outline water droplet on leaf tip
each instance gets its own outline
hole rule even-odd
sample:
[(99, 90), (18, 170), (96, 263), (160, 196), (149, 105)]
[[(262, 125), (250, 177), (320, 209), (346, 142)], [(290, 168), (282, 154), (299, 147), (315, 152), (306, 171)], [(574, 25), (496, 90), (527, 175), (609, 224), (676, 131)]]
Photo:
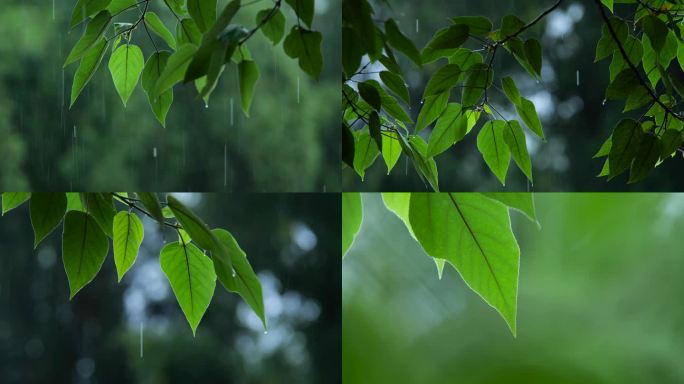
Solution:
[(606, 99), (603, 99), (602, 104), (602, 106), (606, 106), (605, 105), (607, 101)]

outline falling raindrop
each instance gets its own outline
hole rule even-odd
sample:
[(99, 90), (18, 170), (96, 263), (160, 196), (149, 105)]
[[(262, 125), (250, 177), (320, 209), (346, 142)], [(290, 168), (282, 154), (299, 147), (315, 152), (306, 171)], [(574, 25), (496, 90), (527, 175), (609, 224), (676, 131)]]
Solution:
[(155, 146), (153, 149), (153, 157), (156, 158), (157, 158), (157, 149)]
[(580, 73), (578, 69), (576, 72), (576, 84), (579, 88), (580, 82)]
[(606, 106), (605, 105), (607, 101), (606, 99), (603, 99), (602, 104), (602, 106)]
[(420, 32), (419, 31), (419, 21), (417, 18), (415, 21), (415, 25), (416, 33)]
[(236, 275), (236, 270), (234, 269), (232, 269), (232, 277), (236, 277), (237, 273)]
[(52, 2), (52, 18), (54, 22), (55, 19), (55, 5), (56, 1), (54, 0)]
[(155, 160), (155, 186), (157, 186), (159, 185), (158, 180), (158, 164), (157, 147), (154, 147), (153, 150), (153, 157)]
[(140, 329), (140, 357), (142, 360), (143, 356), (143, 323), (141, 320)]
[(231, 96), (230, 101), (230, 125), (233, 126), (234, 124), (234, 100)]
[(297, 104), (301, 103), (300, 102), (300, 78), (298, 75), (297, 80)]

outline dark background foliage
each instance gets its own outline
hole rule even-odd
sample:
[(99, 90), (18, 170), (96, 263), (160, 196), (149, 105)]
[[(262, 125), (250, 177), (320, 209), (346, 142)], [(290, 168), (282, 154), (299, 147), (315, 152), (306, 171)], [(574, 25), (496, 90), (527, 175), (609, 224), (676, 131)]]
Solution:
[[(609, 80), (608, 71), (609, 60), (593, 63), (596, 44), (601, 35), (602, 20), (593, 0), (580, 1), (564, 1), (561, 6), (524, 35), (540, 38), (543, 50), (543, 65), (542, 82), (536, 83), (509, 54), (497, 54), (494, 64), (496, 85), (500, 86), (500, 78), (509, 75), (514, 78), (522, 93), (536, 104), (547, 139), (546, 143), (529, 134), (527, 139), (533, 165), (534, 185), (529, 185), (522, 173), (512, 164), (505, 189), (486, 166), (476, 146), (477, 126), (463, 141), (436, 158), (440, 176), (440, 189), (452, 191), (489, 191), (498, 190), (521, 191), (600, 191), (607, 190), (679, 191), (684, 189), (684, 181), (676, 176), (684, 164), (680, 156), (659, 166), (641, 183), (626, 185), (627, 175), (608, 181), (594, 177), (602, 170), (603, 159), (591, 159), (622, 117), (640, 117), (640, 110), (622, 114), (623, 101), (602, 103)], [(436, 31), (451, 24), (449, 17), (479, 15), (488, 17), (497, 29), (503, 16), (512, 13), (528, 23), (555, 2), (550, 0), (455, 1), (433, 0), (422, 2), (418, 7), (414, 1), (393, 0), (390, 9), (374, 0), (376, 22), (391, 17), (397, 20), (403, 32), (421, 48)], [(348, 168), (343, 171), (343, 185), (346, 190), (385, 191), (425, 191), (426, 187), (403, 155), (392, 174), (387, 177), (385, 163), (380, 159), (367, 171), (365, 183), (361, 181), (352, 169)], [(420, 109), (420, 98), (429, 78), (441, 64), (436, 62), (419, 69), (404, 57), (398, 56), (411, 93), (411, 114), (415, 121)], [(500, 112), (512, 117), (516, 113), (501, 91), (494, 91), (492, 100)], [(633, 6), (616, 4), (615, 13), (630, 18)], [(466, 46), (477, 50), (477, 43), (470, 39)]]
[[(338, 130), (328, 128), (336, 125), (340, 88), (339, 29), (339, 0), (318, 1), (314, 27), (323, 33), (324, 70), (319, 82), (312, 81), (283, 51), (281, 44), (274, 48), (259, 31), (248, 44), (262, 76), (257, 84), (250, 119), (241, 113), (236, 66), (228, 67), (207, 109), (192, 86), (177, 87), (166, 130), (156, 122), (142, 90), (138, 87), (125, 110), (115, 90), (107, 66), (108, 56), (74, 107), (68, 110), (72, 77), (77, 65), (61, 70), (64, 59), (83, 31), (81, 26), (69, 31), (68, 24), (75, 1), (9, 0), (3, 2), (0, 18), (0, 120), (0, 190), (122, 190), (261, 191), (318, 191), (339, 189), (339, 147)], [(243, 8), (235, 22), (252, 28), (257, 12), (273, 5), (257, 2)], [(151, 8), (175, 31), (175, 18), (157, 2)], [(143, 31), (137, 31), (133, 37), (148, 55), (154, 49)], [(290, 7), (284, 6), (288, 30), (296, 21)], [(222, 7), (228, 1), (218, 1)]]
[[(0, 383), (187, 383), (191, 382), (252, 383), (335, 383), (341, 376), (341, 335), (340, 210), (340, 198), (335, 195), (290, 195), (192, 194), (180, 196), (211, 226), (229, 229), (246, 252), (263, 285), (269, 332), (265, 335), (259, 320), (237, 295), (227, 293), (218, 282), (213, 300), (194, 337), (159, 266), (158, 255), (164, 241), (176, 241), (173, 233), (161, 234), (152, 220), (144, 219), (145, 237), (139, 258), (119, 285), (116, 281), (116, 271), (110, 254), (98, 276), (70, 302), (68, 284), (61, 260), (61, 226), (36, 251), (32, 250), (33, 235), (26, 205), (0, 218), (0, 243), (3, 247), (0, 263), (0, 343)], [(140, 357), (140, 323), (144, 323), (144, 355)]]

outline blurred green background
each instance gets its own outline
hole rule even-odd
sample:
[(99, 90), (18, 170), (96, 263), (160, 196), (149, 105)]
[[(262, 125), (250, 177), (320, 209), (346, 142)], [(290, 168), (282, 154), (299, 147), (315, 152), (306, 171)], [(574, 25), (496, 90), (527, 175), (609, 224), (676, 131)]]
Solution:
[(454, 269), (447, 267), (442, 280), (438, 279), (434, 263), (411, 237), (399, 219), (385, 209), (378, 195), (366, 194), (364, 198), (366, 213), (360, 235), (343, 261), (343, 378), (346, 383), (678, 383), (684, 382), (684, 335), (680, 329), (684, 322), (682, 238), (684, 234), (684, 194), (535, 194), (535, 200), (541, 229), (517, 213), (512, 213), (513, 226), (521, 248), (521, 258), (518, 309), (518, 337), (514, 339), (500, 316), (465, 285)]
[[(0, 17), (0, 124), (0, 190), (83, 190), (230, 191), (312, 191), (339, 190), (339, 131), (337, 127), (339, 116), (340, 73), (339, 36), (339, 0), (317, 0), (314, 27), (323, 33), (324, 68), (320, 81), (313, 81), (283, 52), (282, 43), (274, 48), (260, 32), (247, 43), (262, 73), (256, 87), (250, 119), (241, 113), (236, 65), (228, 66), (207, 108), (191, 86), (177, 87), (165, 130), (154, 118), (141, 87), (137, 87), (125, 110), (115, 90), (105, 60), (73, 109), (68, 109), (72, 78), (77, 64), (62, 70), (64, 59), (82, 33), (81, 25), (70, 31), (68, 25), (76, 0), (4, 0)], [(256, 12), (272, 6), (271, 2), (260, 0), (246, 5), (234, 22), (254, 27)], [(154, 1), (150, 7), (175, 31), (175, 20), (160, 2)], [(134, 42), (142, 46), (147, 57), (154, 50), (144, 31), (134, 33)], [(295, 22), (294, 13), (285, 5), (288, 31)], [(220, 7), (228, 0), (219, 0)]]
[[(227, 293), (218, 283), (212, 302), (198, 328), (195, 338), (159, 265), (158, 255), (164, 240), (176, 241), (173, 232), (162, 235), (151, 220), (144, 218), (145, 239), (136, 262), (119, 285), (111, 254), (96, 278), (70, 302), (67, 278), (61, 260), (61, 226), (35, 252), (32, 248), (33, 234), (26, 205), (0, 218), (0, 366), (0, 383), (338, 383), (341, 376), (341, 348), (340, 197), (332, 194), (288, 195), (266, 194), (185, 194), (177, 196), (190, 206), (212, 227), (227, 228), (245, 251), (262, 284), (269, 329), (266, 335), (259, 320), (239, 296)], [(140, 324), (144, 329), (143, 358), (140, 357)]]
[[(543, 143), (537, 136), (527, 134), (527, 144), (532, 158), (534, 185), (528, 185), (526, 178), (512, 161), (505, 190), (513, 191), (666, 191), (684, 191), (684, 179), (671, 176), (680, 173), (684, 163), (680, 156), (659, 166), (646, 180), (632, 185), (626, 185), (627, 175), (621, 175), (610, 182), (595, 177), (603, 167), (603, 160), (592, 158), (619, 120), (625, 117), (640, 117), (639, 111), (622, 114), (624, 102), (612, 101), (602, 105), (609, 78), (609, 59), (594, 64), (595, 51), (603, 23), (594, 0), (568, 0), (524, 35), (539, 38), (543, 49), (542, 82), (536, 83), (509, 54), (497, 54), (494, 63), (496, 85), (500, 88), (500, 78), (512, 75), (523, 95), (533, 101), (541, 118), (547, 142)], [(420, 47), (424, 46), (436, 31), (451, 24), (449, 17), (478, 15), (487, 16), (498, 29), (503, 16), (513, 14), (528, 22), (555, 3), (551, 0), (450, 1), (444, 0), (430, 0), (419, 3), (407, 0), (390, 0), (392, 9), (379, 5), (382, 1), (374, 1), (376, 21), (395, 17), (403, 32)], [(476, 147), (477, 127), (464, 140), (436, 158), (440, 176), (440, 189), (447, 191), (485, 191), (504, 190), (500, 183), (487, 167)], [(381, 158), (366, 173), (366, 181), (362, 182), (351, 168), (343, 170), (343, 188), (348, 191), (425, 191), (426, 187), (403, 155), (390, 177)], [(411, 115), (415, 120), (419, 111), (422, 92), (430, 77), (444, 62), (434, 62), (419, 70), (402, 55), (398, 55), (411, 95)], [(498, 111), (508, 118), (517, 118), (515, 111), (502, 92), (494, 90), (490, 98)], [(617, 15), (628, 18), (633, 14), (633, 5), (615, 4)], [(472, 49), (482, 48), (470, 39), (466, 46)], [(682, 75), (676, 62), (670, 68)], [(372, 67), (367, 70), (372, 73), (381, 67)], [(426, 129), (423, 137), (428, 137), (430, 130)]]

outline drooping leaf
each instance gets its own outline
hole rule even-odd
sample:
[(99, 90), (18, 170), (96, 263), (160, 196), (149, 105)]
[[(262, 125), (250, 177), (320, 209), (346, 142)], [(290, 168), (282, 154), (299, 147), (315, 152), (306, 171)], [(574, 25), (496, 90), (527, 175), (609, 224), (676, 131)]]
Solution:
[(542, 59), (542, 49), (540, 44), (538, 40), (534, 38), (530, 38), (524, 42), (524, 49), (527, 60), (537, 76), (537, 77), (541, 77)]
[(380, 110), (382, 106), (382, 101), (378, 89), (368, 82), (362, 82), (358, 84), (359, 94), (370, 106), (376, 110)]
[(459, 16), (451, 19), (454, 24), (461, 24), (469, 26), (469, 33), (473, 35), (478, 35), (482, 36), (487, 34), (492, 30), (493, 26), (491, 21), (485, 17), (479, 16)]
[(468, 75), (466, 79), (463, 87), (461, 104), (465, 107), (471, 107), (477, 105), (484, 94), (486, 89), (490, 87), (493, 82), (494, 77), (493, 72), (488, 65), (482, 63), (480, 64), (476, 64), (471, 67)]
[(635, 120), (629, 119), (623, 119), (617, 125), (612, 135), (612, 143), (609, 155), (610, 171), (610, 176), (613, 177), (628, 169), (639, 150), (643, 135), (640, 125)]
[(109, 69), (116, 89), (125, 107), (138, 83), (144, 67), (144, 57), (142, 51), (138, 46), (131, 44), (125, 44), (116, 49), (110, 58), (109, 65)]
[(430, 79), (427, 84), (424, 91), (423, 98), (433, 95), (439, 94), (450, 91), (459, 81), (462, 72), (458, 65), (454, 64), (447, 64), (439, 69)]
[(93, 280), (99, 271), (107, 255), (109, 246), (107, 239), (97, 222), (88, 214), (78, 211), (69, 211), (66, 215), (64, 221), (64, 230), (62, 238), (62, 256), (70, 287), (70, 300), (74, 297), (79, 291)]
[(182, 244), (175, 242), (165, 245), (160, 254), (160, 265), (170, 283), (175, 296), (195, 336), (198, 326), (212, 299), (216, 284), (216, 273), (211, 259), (205, 255), (194, 244)]
[(2, 195), (2, 214), (3, 216), (8, 212), (18, 207), (31, 198), (31, 193), (27, 192), (3, 192)]
[(655, 167), (660, 157), (661, 150), (658, 139), (654, 135), (644, 134), (641, 139), (640, 144), (633, 162), (628, 183), (634, 183), (643, 180)]
[[(263, 34), (276, 46), (283, 38), (285, 31), (286, 18), (280, 10), (274, 10), (270, 9), (265, 9), (257, 13), (256, 20), (257, 24), (264, 23), (260, 29)], [(271, 17), (266, 21), (265, 21), (267, 17)]]
[(523, 97), (521, 97), (520, 105), (516, 105), (516, 109), (520, 117), (528, 128), (539, 137), (543, 140), (545, 140), (545, 138), (542, 127), (541, 122), (537, 113), (535, 105), (529, 100)]
[(243, 60), (238, 64), (239, 82), (241, 97), (242, 108), (247, 117), (249, 113), (252, 102), (255, 84), (259, 78), (259, 71), (256, 63), (252, 60)]
[(502, 85), (504, 92), (507, 97), (513, 104), (517, 106), (521, 104), (522, 102), (521, 96), (519, 91), (513, 79), (509, 76), (502, 79)]
[(427, 44), (421, 53), (422, 61), (424, 63), (429, 63), (443, 57), (448, 57), (467, 40), (469, 31), (469, 26), (461, 24), (459, 25), (454, 25), (437, 31), (431, 40)]
[(392, 47), (405, 55), (419, 67), (422, 65), (422, 60), (421, 55), (415, 45), (411, 40), (401, 33), (395, 21), (390, 18), (385, 23), (385, 31), (388, 42)]
[(415, 193), (411, 195), (409, 214), (411, 226), (417, 239), (428, 255), (449, 261), (458, 271), (468, 286), (499, 312), (515, 336), (516, 328), (517, 294), (520, 251), (512, 232), (509, 215), (506, 207), (488, 198), (477, 194)]
[(372, 139), (375, 141), (376, 145), (381, 152), (382, 148), (382, 135), (380, 119), (379, 115), (376, 111), (372, 111), (369, 117), (368, 125), (369, 129), (369, 133)]
[(72, 86), (71, 95), (70, 108), (71, 108), (84, 88), (92, 78), (99, 66), (109, 46), (109, 41), (102, 40), (94, 45), (83, 57), (75, 74)]
[(166, 127), (166, 118), (174, 99), (173, 89), (169, 89), (155, 99), (152, 95), (155, 85), (166, 66), (171, 53), (167, 51), (160, 51), (152, 54), (147, 61), (143, 70), (141, 81), (142, 86), (147, 95), (149, 103), (155, 116), (162, 126)]
[(387, 174), (389, 174), (396, 164), (400, 157), (402, 152), (401, 147), (399, 135), (396, 131), (389, 131), (382, 135), (382, 156), (387, 167)]
[(135, 214), (126, 211), (122, 211), (116, 214), (113, 223), (113, 247), (114, 259), (118, 276), (119, 283), (126, 273), (136, 261), (140, 246), (142, 243), (144, 235), (144, 229), (141, 221)]
[(267, 323), (265, 313), (263, 296), (261, 284), (250, 264), (245, 253), (241, 248), (235, 239), (228, 231), (221, 229), (211, 230), (217, 238), (224, 244), (229, 251), (231, 258), (234, 274), (232, 271), (230, 277), (225, 279), (217, 272), (217, 274), (222, 283), (228, 290), (239, 294), (261, 320), (265, 330)]
[(520, 169), (526, 176), (531, 183), (533, 181), (531, 159), (527, 148), (525, 135), (523, 130), (519, 123), (515, 120), (507, 121), (503, 137), (505, 142), (509, 149), (514, 160)]
[(407, 103), (409, 103), (409, 92), (407, 87), (402, 78), (398, 75), (388, 71), (382, 71), (379, 75), (382, 81), (392, 92), (398, 96)]
[(320, 32), (313, 31), (294, 26), (286, 38), (283, 47), (286, 54), (292, 58), (298, 60), (300, 68), (306, 73), (316, 79), (320, 77), (323, 61), (321, 50), (322, 36)]
[(72, 49), (65, 62), (64, 67), (80, 59), (94, 46), (100, 41), (112, 18), (110, 13), (106, 11), (101, 11), (89, 22), (83, 35)]
[(661, 141), (661, 153), (660, 157), (663, 160), (673, 155), (678, 148), (681, 147), (683, 139), (682, 132), (674, 129), (667, 129), (662, 135), (660, 139)]
[(505, 142), (504, 136), (504, 132), (507, 126), (506, 122), (500, 120), (488, 121), (482, 128), (477, 138), (477, 146), (483, 157), (486, 163), (491, 170), (497, 177), (502, 184), (505, 185), (506, 176), (510, 162), (510, 151)]
[(315, 0), (285, 0), (295, 12), (298, 17), (305, 23), (310, 27), (312, 26), (315, 8)]
[(363, 180), (365, 176), (365, 170), (371, 166), (375, 161), (379, 154), (379, 150), (376, 143), (371, 136), (368, 129), (363, 129), (356, 134), (355, 143), (354, 166), (355, 171), (361, 178)]
[(348, 251), (357, 235), (360, 230), (363, 219), (363, 211), (361, 195), (360, 193), (348, 192), (342, 194), (342, 257), (344, 257)]
[(66, 212), (67, 204), (66, 194), (62, 193), (31, 193), (29, 205), (31, 223), (35, 234), (34, 245), (35, 249), (43, 239), (53, 231), (62, 220)]

